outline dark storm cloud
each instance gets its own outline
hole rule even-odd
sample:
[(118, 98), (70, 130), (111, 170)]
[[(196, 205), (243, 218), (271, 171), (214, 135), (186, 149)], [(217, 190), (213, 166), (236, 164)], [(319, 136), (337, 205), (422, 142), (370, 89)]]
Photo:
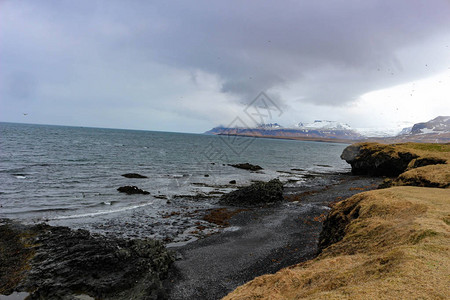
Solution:
[[(154, 8), (159, 18), (165, 20), (165, 26), (156, 34), (146, 35), (146, 30), (141, 37), (144, 48), (151, 49), (152, 57), (166, 63), (189, 68), (199, 68), (221, 75), (225, 80), (222, 90), (251, 97), (259, 91), (294, 81), (304, 86), (304, 99), (315, 102), (332, 104), (350, 101), (364, 92), (400, 83), (423, 76), (445, 66), (434, 65), (434, 70), (426, 69), (422, 62), (424, 57), (433, 53), (417, 53), (423, 57), (407, 60), (400, 57), (398, 51), (404, 48), (431, 41), (435, 35), (448, 34), (450, 6), (446, 1), (314, 1), (307, 2), (291, 1), (228, 1), (219, 3), (203, 2), (189, 3), (181, 1), (169, 6), (158, 6)], [(430, 58), (430, 67), (434, 58)]]
[[(126, 101), (126, 107), (142, 107), (143, 103), (154, 110), (164, 106), (169, 110), (178, 108), (175, 97), (164, 96), (169, 91), (185, 92), (174, 70), (195, 74), (199, 70), (220, 79), (219, 92), (238, 102), (251, 101), (263, 89), (276, 98), (277, 90), (294, 87), (298, 93), (293, 99), (280, 99), (291, 103), (295, 100), (319, 104), (340, 105), (351, 102), (366, 92), (429, 76), (447, 69), (450, 20), (450, 6), (448, 1), (347, 1), (80, 1), (50, 1), (0, 1), (0, 92), (4, 101), (54, 99), (53, 109), (69, 109), (83, 106), (92, 110), (107, 103), (111, 109), (118, 108)], [(214, 105), (214, 97), (204, 98), (204, 106)], [(197, 84), (196, 79), (192, 76), (193, 85)]]

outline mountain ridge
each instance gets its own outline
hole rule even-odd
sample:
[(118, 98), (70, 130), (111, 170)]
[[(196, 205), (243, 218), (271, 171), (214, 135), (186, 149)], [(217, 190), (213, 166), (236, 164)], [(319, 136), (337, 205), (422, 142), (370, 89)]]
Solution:
[[(353, 128), (348, 124), (335, 121), (321, 120), (316, 120), (311, 123), (305, 123), (299, 122), (290, 127), (284, 127), (277, 123), (258, 124), (256, 127), (231, 127), (219, 126), (205, 132), (205, 134), (242, 136), (252, 137), (308, 140), (313, 140), (331, 142), (339, 142), (374, 141), (383, 143), (406, 142), (420, 142), (443, 143), (450, 142), (450, 116), (439, 116), (429, 121), (417, 123), (411, 127), (405, 128), (396, 135), (392, 135), (392, 132), (377, 131), (377, 135), (371, 136)], [(367, 133), (376, 131), (368, 129)]]

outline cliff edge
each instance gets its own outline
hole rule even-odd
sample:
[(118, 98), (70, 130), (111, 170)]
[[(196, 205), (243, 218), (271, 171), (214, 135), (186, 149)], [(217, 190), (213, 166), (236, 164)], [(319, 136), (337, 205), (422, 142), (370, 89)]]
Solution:
[[(355, 173), (361, 174), (362, 170), (368, 174), (397, 176), (384, 185), (391, 187), (358, 194), (335, 204), (325, 221), (319, 241), (321, 252), (315, 259), (283, 269), (275, 274), (260, 276), (240, 287), (228, 295), (223, 299), (414, 299), (445, 299), (450, 293), (450, 189), (442, 187), (449, 187), (450, 176), (448, 172), (449, 144), (436, 145), (416, 144), (381, 145), (373, 143), (351, 145), (343, 152), (343, 158), (349, 160)], [(439, 164), (430, 164), (430, 158), (438, 159)]]

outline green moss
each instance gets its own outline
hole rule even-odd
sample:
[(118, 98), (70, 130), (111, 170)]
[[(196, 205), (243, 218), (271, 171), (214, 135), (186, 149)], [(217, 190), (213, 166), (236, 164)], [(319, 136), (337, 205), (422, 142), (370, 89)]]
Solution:
[(408, 148), (426, 151), (448, 152), (450, 152), (450, 143), (443, 144), (419, 143), (407, 143), (409, 144), (404, 144), (402, 145)]

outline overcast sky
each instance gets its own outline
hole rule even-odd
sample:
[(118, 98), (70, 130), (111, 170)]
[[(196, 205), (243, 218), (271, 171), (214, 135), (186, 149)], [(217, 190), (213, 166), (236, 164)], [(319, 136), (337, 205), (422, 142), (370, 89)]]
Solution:
[(227, 125), (238, 116), (251, 125), (244, 112), (245, 107), (263, 90), (283, 110), (269, 121), (288, 126), (300, 121), (305, 122), (321, 119), (344, 122), (355, 128), (398, 128), (450, 113), (450, 1), (417, 1), (413, 0), (395, 1), (356, 0), (336, 1), (122, 1), (107, 0), (71, 1), (0, 0), (0, 121), (190, 132), (203, 132), (218, 124)]

